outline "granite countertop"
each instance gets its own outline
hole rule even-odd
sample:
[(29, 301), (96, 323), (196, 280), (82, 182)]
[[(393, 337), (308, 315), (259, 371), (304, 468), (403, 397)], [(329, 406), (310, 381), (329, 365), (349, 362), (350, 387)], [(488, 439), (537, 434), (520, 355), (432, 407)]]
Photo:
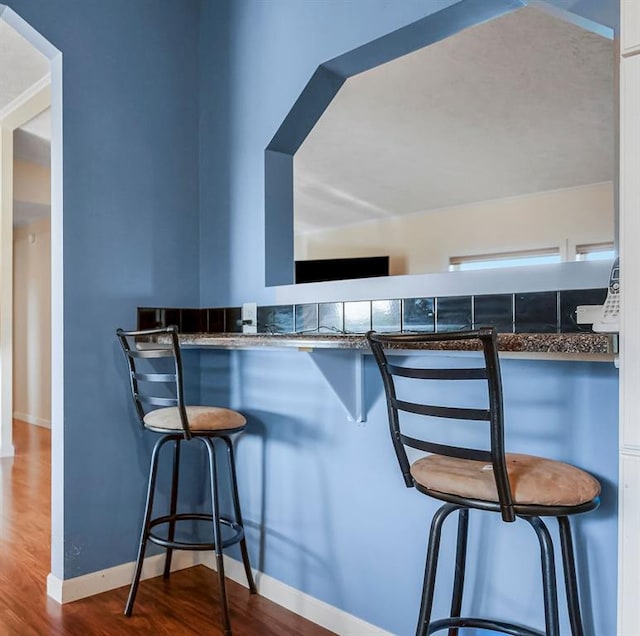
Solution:
[[(305, 350), (320, 349), (344, 349), (367, 350), (368, 344), (363, 334), (341, 334), (337, 333), (325, 334), (316, 333), (298, 334), (251, 334), (229, 333), (200, 333), (196, 334), (180, 334), (180, 343), (186, 347), (195, 347), (229, 349), (256, 348), (297, 348)], [(500, 352), (515, 352), (541, 354), (585, 354), (612, 357), (615, 352), (613, 335), (600, 333), (530, 334), (498, 334), (498, 344)], [(470, 351), (479, 349), (479, 341), (461, 342), (431, 342), (412, 347), (412, 349)]]

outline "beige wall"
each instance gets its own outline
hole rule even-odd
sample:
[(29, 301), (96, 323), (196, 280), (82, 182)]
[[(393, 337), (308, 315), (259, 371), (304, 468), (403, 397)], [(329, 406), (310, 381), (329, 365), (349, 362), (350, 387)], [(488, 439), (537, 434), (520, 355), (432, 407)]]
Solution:
[(565, 260), (574, 260), (575, 245), (614, 241), (614, 203), (612, 182), (563, 190), (420, 213), (388, 220), (376, 221), (296, 237), (295, 259), (312, 259), (391, 255), (391, 274), (412, 274), (447, 271), (450, 257), (467, 256), (543, 248), (559, 247)]
[(51, 205), (51, 175), (50, 168), (31, 163), (15, 159), (14, 162), (14, 199), (20, 201), (25, 201), (47, 205)]
[(50, 219), (44, 219), (34, 223), (14, 229), (14, 262), (13, 397), (14, 417), (36, 424), (50, 427), (51, 415), (51, 300), (50, 266), (51, 260), (50, 237)]

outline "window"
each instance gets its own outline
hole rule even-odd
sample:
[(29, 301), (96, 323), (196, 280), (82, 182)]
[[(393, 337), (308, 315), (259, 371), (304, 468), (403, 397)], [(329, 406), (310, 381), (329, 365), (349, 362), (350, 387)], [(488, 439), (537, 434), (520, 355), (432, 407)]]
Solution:
[(609, 242), (604, 243), (599, 243), (580, 245), (576, 245), (576, 261), (584, 261), (607, 260), (611, 261), (615, 258), (616, 254), (613, 243)]
[(560, 249), (554, 248), (552, 249), (544, 249), (492, 254), (457, 257), (450, 258), (449, 271), (463, 271), (520, 266), (559, 263), (561, 262)]

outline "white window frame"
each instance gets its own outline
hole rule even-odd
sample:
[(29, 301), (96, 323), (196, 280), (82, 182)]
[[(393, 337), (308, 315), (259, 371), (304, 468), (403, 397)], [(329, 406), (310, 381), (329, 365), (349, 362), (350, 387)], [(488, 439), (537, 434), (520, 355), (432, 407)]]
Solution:
[(598, 260), (596, 259), (590, 259), (588, 255), (606, 252), (608, 252), (615, 254), (615, 246), (613, 242), (598, 242), (600, 243), (595, 243), (576, 245), (575, 250), (575, 260), (577, 261)]
[[(530, 265), (532, 260), (538, 258), (550, 257), (554, 258), (548, 262), (552, 263), (560, 263), (563, 259), (559, 248), (555, 247), (553, 248), (545, 248), (513, 251), (507, 252), (450, 257), (449, 262), (449, 271), (467, 271), (471, 269), (483, 269)], [(478, 268), (466, 266), (475, 264), (480, 265)]]

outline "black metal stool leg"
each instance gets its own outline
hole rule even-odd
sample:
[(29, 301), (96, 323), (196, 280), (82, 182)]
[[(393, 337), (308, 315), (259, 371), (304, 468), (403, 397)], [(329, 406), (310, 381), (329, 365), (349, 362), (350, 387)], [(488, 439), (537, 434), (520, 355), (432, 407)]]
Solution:
[(575, 564), (572, 535), (570, 522), (568, 517), (558, 517), (563, 563), (564, 575), (568, 609), (572, 636), (584, 636), (584, 631), (581, 616)]
[(435, 582), (441, 535), (442, 530), (442, 526), (449, 514), (460, 507), (453, 504), (445, 504), (437, 510), (433, 518), (430, 531), (427, 554), (421, 604), (419, 618), (415, 636), (427, 636), (435, 590)]
[(534, 529), (538, 537), (540, 545), (544, 596), (545, 616), (546, 636), (560, 636), (559, 627), (558, 609), (557, 590), (555, 568), (553, 543), (547, 527), (539, 517), (523, 517)]
[[(466, 560), (468, 530), (469, 510), (463, 507), (459, 511), (455, 572), (454, 582), (450, 617), (460, 617), (461, 613), (464, 583)], [(458, 627), (449, 628), (448, 636), (458, 636)]]
[(208, 451), (210, 471), (210, 478), (212, 501), (213, 529), (217, 569), (220, 591), (220, 599), (222, 610), (222, 614), (223, 630), (224, 636), (231, 636), (231, 628), (226, 590), (226, 585), (224, 569), (221, 526), (220, 521), (220, 507), (218, 487), (217, 463), (215, 453), (215, 447), (213, 441), (207, 438), (198, 438), (203, 441)]
[(227, 437), (221, 437), (226, 445), (227, 449), (234, 509), (236, 522), (243, 528), (243, 535), (240, 544), (241, 553), (248, 584), (249, 590), (253, 595), (257, 592), (251, 567), (249, 557), (246, 541), (244, 534), (244, 525), (241, 510), (238, 492), (236, 471), (235, 466), (235, 456), (231, 439)]
[(124, 613), (127, 617), (131, 615), (140, 580), (146, 547), (147, 540), (149, 535), (156, 481), (159, 452), (161, 448), (170, 438), (163, 437), (158, 440), (154, 446), (151, 459), (146, 500), (144, 517), (139, 544), (135, 571)]
[[(180, 444), (181, 440), (178, 438), (175, 442), (173, 466), (170, 508), (170, 516), (175, 517), (177, 509), (177, 503), (179, 476), (180, 456)], [(163, 578), (168, 579), (170, 574), (173, 549), (167, 547), (166, 552)], [(175, 519), (169, 522), (168, 536), (168, 540), (173, 541), (175, 537)]]

